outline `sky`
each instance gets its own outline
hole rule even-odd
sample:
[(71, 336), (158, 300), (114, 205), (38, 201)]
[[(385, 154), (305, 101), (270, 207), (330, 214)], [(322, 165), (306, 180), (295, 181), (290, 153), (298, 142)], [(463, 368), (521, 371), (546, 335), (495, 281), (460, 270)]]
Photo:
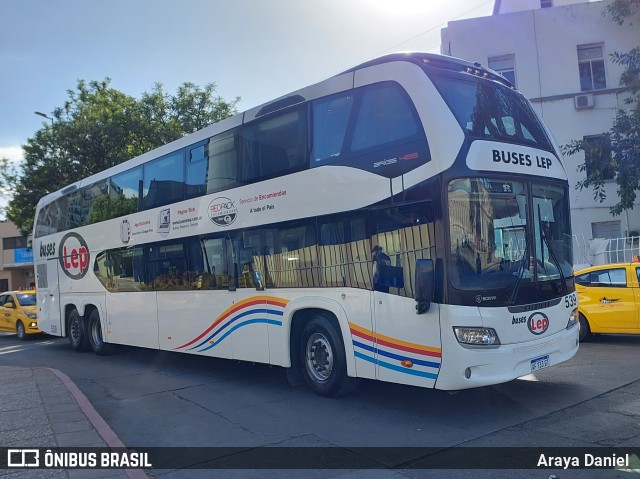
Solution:
[[(240, 96), (239, 111), (243, 111), (334, 75), (372, 58), (392, 52), (412, 50), (439, 53), (440, 31), (450, 21), (492, 14), (494, 0), (18, 0), (0, 0), (0, 157), (19, 163), (22, 157), (21, 145), (49, 120), (33, 114), (37, 110), (48, 115), (67, 100), (67, 91), (75, 89), (78, 80), (101, 80), (111, 77), (111, 86), (135, 98), (152, 89), (155, 83), (162, 83), (166, 92), (175, 93), (180, 83), (191, 82), (200, 86), (213, 82), (217, 84), (217, 94), (228, 101)], [(6, 204), (6, 198), (0, 198), (0, 207)]]

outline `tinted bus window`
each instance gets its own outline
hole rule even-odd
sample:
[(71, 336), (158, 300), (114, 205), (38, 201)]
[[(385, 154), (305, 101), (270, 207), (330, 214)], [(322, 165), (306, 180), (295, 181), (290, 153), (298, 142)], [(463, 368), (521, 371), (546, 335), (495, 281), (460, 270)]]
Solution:
[(364, 90), (351, 144), (351, 151), (357, 151), (391, 143), (416, 136), (421, 130), (414, 115), (412, 106), (408, 98), (401, 91), (399, 87), (389, 84)]
[(313, 138), (312, 165), (323, 161), (334, 161), (340, 157), (345, 139), (348, 123), (354, 103), (354, 94), (320, 99), (313, 102)]
[[(421, 142), (410, 148), (425, 152), (419, 156), (422, 163), (428, 161), (429, 155), (424, 133), (415, 109), (408, 96), (400, 86), (394, 83), (389, 82), (358, 89), (351, 92), (313, 101), (313, 135), (312, 166), (319, 166), (326, 163), (333, 163), (348, 159), (365, 158), (373, 152), (384, 150), (389, 157), (408, 153), (402, 147), (412, 142)], [(395, 171), (396, 176), (403, 171)]]
[(500, 84), (488, 81), (466, 81), (443, 76), (432, 79), (463, 129), (467, 134), (475, 138), (522, 144), (554, 151), (549, 140), (529, 103), (522, 95)]
[(208, 158), (207, 172), (205, 176), (206, 187), (207, 193), (211, 193), (234, 187), (238, 184), (238, 177), (237, 173), (238, 167), (238, 136), (236, 131), (223, 133), (210, 139), (207, 150)]
[(186, 173), (185, 198), (192, 198), (206, 194), (207, 173), (208, 159), (208, 151), (207, 144), (204, 143), (197, 146), (187, 148)]
[(182, 150), (145, 164), (144, 167), (144, 182), (143, 209), (149, 209), (180, 201), (184, 198), (184, 154)]
[(264, 120), (259, 120), (243, 128), (243, 152), (241, 173), (243, 182), (251, 182), (259, 178), (268, 177), (301, 169), (306, 163), (307, 142), (306, 109), (299, 109), (271, 116)]
[(139, 206), (142, 178), (142, 167), (137, 167), (114, 176), (111, 179), (110, 202), (112, 210), (112, 217), (116, 217), (135, 212), (139, 210)]

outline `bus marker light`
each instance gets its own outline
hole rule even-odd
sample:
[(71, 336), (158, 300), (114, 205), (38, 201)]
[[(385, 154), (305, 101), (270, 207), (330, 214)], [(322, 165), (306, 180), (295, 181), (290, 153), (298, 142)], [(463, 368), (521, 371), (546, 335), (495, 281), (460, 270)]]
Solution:
[(401, 365), (408, 368), (412, 368), (413, 366), (413, 362), (409, 360), (403, 360), (402, 362), (401, 360)]
[(464, 375), (466, 379), (469, 379), (471, 376), (471, 372), (470, 368), (467, 367), (464, 372)]

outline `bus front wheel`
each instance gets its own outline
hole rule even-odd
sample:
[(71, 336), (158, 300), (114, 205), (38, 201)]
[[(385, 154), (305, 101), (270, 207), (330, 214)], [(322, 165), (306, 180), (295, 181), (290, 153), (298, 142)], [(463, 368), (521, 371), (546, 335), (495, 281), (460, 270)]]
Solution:
[(100, 317), (98, 312), (95, 308), (89, 315), (88, 326), (88, 338), (90, 346), (94, 353), (98, 355), (107, 355), (111, 353), (112, 349), (110, 344), (104, 341), (101, 329)]
[(346, 370), (346, 359), (342, 336), (333, 324), (326, 318), (319, 316), (310, 320), (303, 329), (301, 337), (301, 358), (303, 375), (308, 385), (319, 395), (330, 397), (336, 397), (352, 391), (357, 385), (357, 379), (348, 377)]
[(77, 352), (81, 352), (88, 351), (90, 347), (89, 342), (86, 325), (82, 317), (79, 315), (78, 311), (74, 309), (71, 312), (69, 316), (68, 336), (71, 348)]

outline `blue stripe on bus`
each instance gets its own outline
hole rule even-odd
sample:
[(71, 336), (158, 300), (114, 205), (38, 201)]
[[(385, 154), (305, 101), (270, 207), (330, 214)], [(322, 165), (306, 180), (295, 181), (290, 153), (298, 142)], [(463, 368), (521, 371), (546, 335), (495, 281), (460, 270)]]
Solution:
[(387, 357), (391, 359), (395, 359), (400, 361), (404, 360), (408, 360), (412, 361), (415, 365), (419, 365), (427, 367), (438, 369), (440, 368), (440, 363), (418, 359), (404, 355), (400, 355), (388, 352), (359, 342), (354, 340), (353, 344), (358, 347), (374, 353), (378, 353), (379, 355)]
[(282, 326), (282, 321), (273, 320), (269, 319), (254, 319), (245, 321), (236, 325), (224, 334), (219, 340), (198, 352), (203, 352), (216, 346), (219, 344), (236, 330), (244, 326), (252, 324), (264, 323), (273, 325), (278, 326)]
[(407, 374), (426, 378), (435, 380), (437, 378), (437, 374), (414, 370), (395, 365), (385, 362), (377, 360), (371, 357), (355, 351), (354, 354), (356, 357), (375, 364), (388, 369)]
[(218, 334), (240, 318), (253, 314), (270, 314), (278, 316), (283, 316), (283, 311), (279, 310), (273, 310), (262, 308), (255, 308), (250, 310), (237, 314), (230, 319), (226, 322), (213, 333), (199, 343), (188, 349), (189, 350), (197, 349), (207, 343), (218, 335)]

